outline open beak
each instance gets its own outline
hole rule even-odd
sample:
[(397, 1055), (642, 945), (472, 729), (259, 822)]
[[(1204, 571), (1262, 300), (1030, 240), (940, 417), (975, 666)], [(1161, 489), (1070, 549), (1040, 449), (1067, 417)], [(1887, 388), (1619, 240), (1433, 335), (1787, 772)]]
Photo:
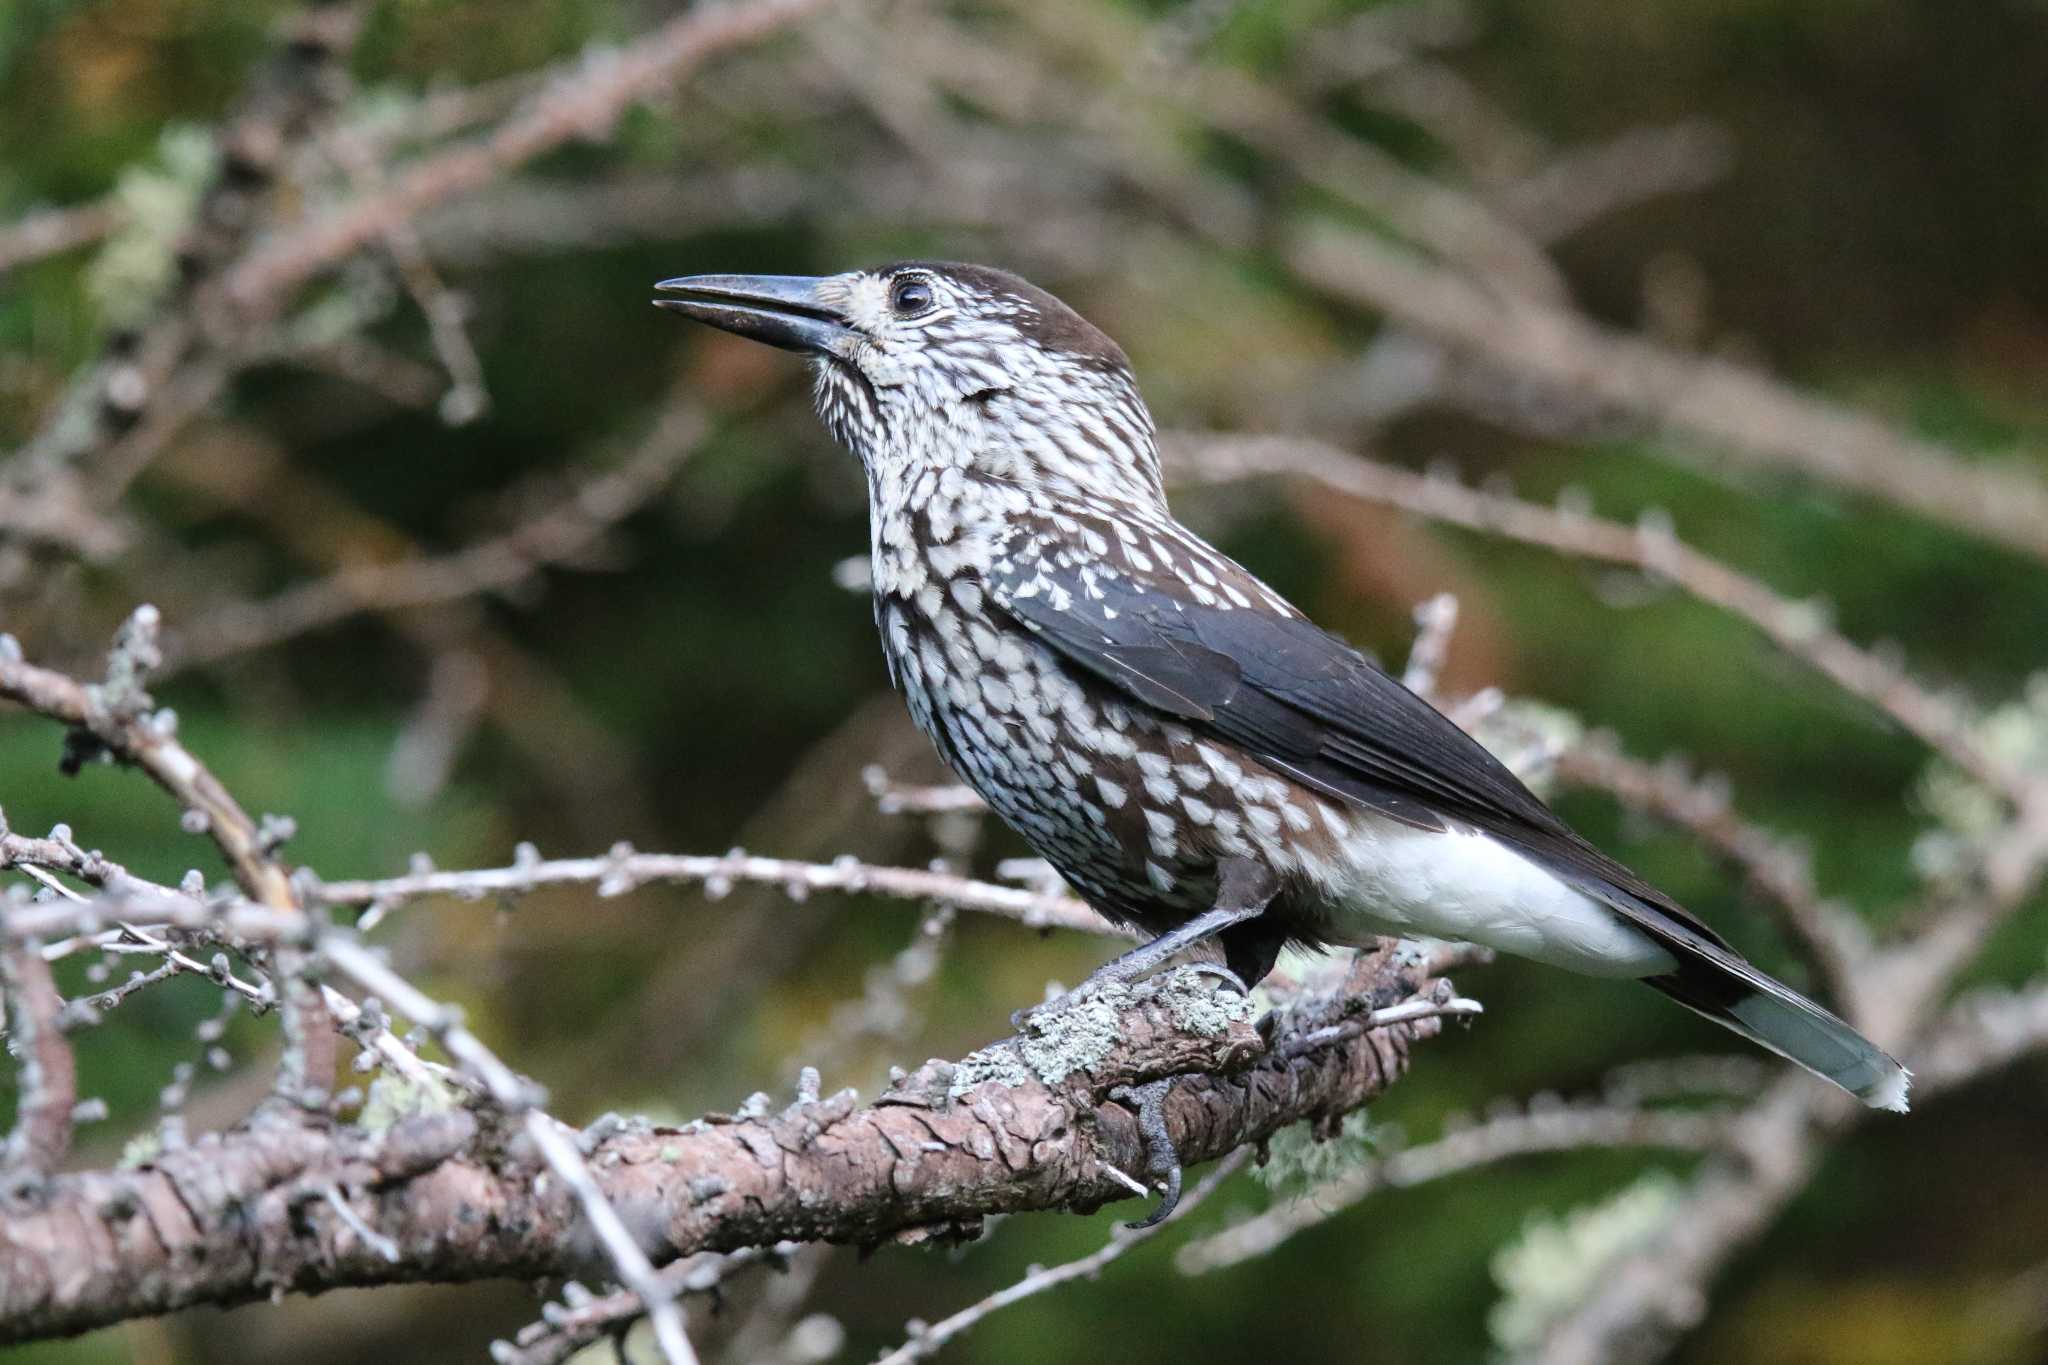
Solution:
[(760, 275), (704, 275), (672, 278), (658, 283), (656, 289), (679, 297), (654, 299), (655, 305), (748, 338), (791, 351), (838, 355), (858, 336), (838, 309), (820, 301), (818, 289), (827, 279), (818, 277)]

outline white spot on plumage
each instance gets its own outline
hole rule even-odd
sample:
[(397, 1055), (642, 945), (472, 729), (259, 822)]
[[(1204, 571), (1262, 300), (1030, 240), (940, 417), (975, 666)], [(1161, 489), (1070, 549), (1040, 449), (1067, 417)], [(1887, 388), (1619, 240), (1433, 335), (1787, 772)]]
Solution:
[(1208, 745), (1198, 745), (1197, 752), (1205, 764), (1227, 785), (1234, 787), (1241, 781), (1244, 775), (1241, 766), (1223, 755), (1220, 750)]
[(1175, 857), (1178, 851), (1177, 828), (1172, 817), (1161, 811), (1145, 808), (1142, 812), (1148, 829), (1150, 846), (1156, 856), (1168, 859)]

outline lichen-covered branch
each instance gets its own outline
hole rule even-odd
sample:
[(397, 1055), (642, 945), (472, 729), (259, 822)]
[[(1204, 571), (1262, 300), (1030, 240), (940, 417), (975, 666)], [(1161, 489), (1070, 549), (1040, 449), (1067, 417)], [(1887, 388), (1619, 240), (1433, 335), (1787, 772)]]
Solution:
[[(1418, 1018), (1280, 1060), (1240, 1012), (1211, 997), (1208, 980), (1178, 972), (1153, 985), (1116, 989), (1034, 1032), (949, 1063), (930, 1063), (864, 1106), (849, 1091), (767, 1112), (715, 1115), (677, 1130), (630, 1124), (588, 1139), (587, 1165), (602, 1196), (652, 1259), (806, 1239), (871, 1245), (902, 1234), (971, 1230), (984, 1215), (1035, 1210), (1089, 1211), (1128, 1195), (1127, 1183), (1109, 1172), (1145, 1169), (1136, 1115), (1109, 1096), (1120, 1086), (1173, 1078), (1164, 1118), (1183, 1161), (1209, 1162), (1303, 1120), (1335, 1120), (1377, 1096), (1406, 1070), (1411, 1047), (1441, 1027), (1437, 1018)], [(200, 1303), (242, 1303), (273, 1292), (421, 1281), (573, 1274), (594, 1251), (573, 1190), (540, 1174), (530, 1133), (468, 1108), (416, 1113), (373, 1133), (298, 1110), (278, 1109), (131, 1169), (56, 1176), (0, 1223), (0, 1341), (23, 1341)], [(1384, 952), (1360, 960), (1344, 992), (1384, 1005), (1433, 991), (1436, 983)], [(354, 1216), (339, 1216), (327, 1193), (332, 1190)], [(395, 1263), (380, 1248), (385, 1239), (404, 1253)]]

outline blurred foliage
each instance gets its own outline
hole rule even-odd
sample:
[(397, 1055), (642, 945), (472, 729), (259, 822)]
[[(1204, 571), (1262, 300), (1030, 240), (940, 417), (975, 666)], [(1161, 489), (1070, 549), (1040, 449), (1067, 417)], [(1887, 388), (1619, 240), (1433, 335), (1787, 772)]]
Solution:
[[(648, 310), (648, 282), (693, 269), (809, 272), (918, 253), (1019, 262), (1005, 228), (927, 223), (870, 202), (849, 226), (792, 220), (476, 260), (457, 271), (494, 407), (462, 429), (307, 370), (258, 370), (239, 384), (213, 430), (172, 450), (134, 498), (195, 568), (262, 590), (297, 580), (384, 542), (453, 547), (493, 524), (505, 490), (629, 445), (682, 371), (716, 426), (671, 493), (624, 525), (611, 571), (565, 572), (473, 611), (515, 669), (526, 734), (484, 727), (427, 805), (396, 807), (388, 767), (426, 683), (418, 649), (363, 620), (177, 682), (186, 738), (251, 806), (297, 817), (292, 856), (332, 877), (397, 872), (419, 850), (445, 867), (501, 862), (519, 838), (568, 854), (627, 837), (645, 847), (921, 860), (936, 851), (919, 828), (775, 799), (818, 772), (859, 812), (858, 764), (820, 756), (907, 748), (892, 709), (862, 705), (886, 686), (865, 603), (833, 585), (833, 565), (866, 549), (861, 479), (810, 421), (801, 374)], [(2048, 449), (2047, 9), (2037, 0), (1665, 0), (1487, 0), (1452, 63), (1495, 103), (1562, 144), (1700, 114), (1734, 134), (1735, 169), (1706, 191), (1633, 207), (1559, 249), (1578, 299), (1611, 322), (1643, 323), (1646, 278), (1672, 260), (1696, 270), (1714, 343), (1968, 450)], [(1178, 506), (1316, 616), (1392, 660), (1406, 652), (1413, 601), (1449, 588), (1465, 612), (1448, 679), (1453, 691), (1492, 684), (1569, 708), (1646, 756), (1678, 749), (1730, 777), (1746, 814), (1812, 844), (1820, 886), (1884, 918), (1915, 890), (1914, 837), (1949, 796), (1922, 753), (1723, 615), (1631, 579), (1517, 547), (1264, 490), (1189, 491)], [(619, 1106), (681, 1116), (786, 1086), (835, 1005), (917, 931), (914, 907), (649, 890), (615, 902), (557, 893), (522, 904), (409, 909), (382, 935), (577, 1118)], [(1091, 1360), (1473, 1361), (1490, 1353), (1489, 1311), (1535, 1253), (1530, 1227), (1571, 1228), (1680, 1161), (1599, 1153), (1521, 1161), (1371, 1202), (1227, 1276), (1185, 1282), (1157, 1249), (994, 1318), (950, 1358), (1014, 1365)], [(2048, 1256), (2048, 1198), (2036, 1177), (2048, 1095), (2038, 1062), (1858, 1137), (1738, 1268), (1686, 1361), (2041, 1360), (2048, 1333), (2008, 1291)], [(0, 8), (0, 219), (112, 192), (143, 207), (144, 226), (0, 279), (0, 440), (21, 438), (166, 264), (148, 253), (199, 177), (186, 133), (220, 117), (284, 6), (277, 0), (20, 0)], [(1376, 453), (1415, 464), (1442, 457), (1543, 499), (1580, 487), (1610, 516), (1665, 508), (1687, 539), (1796, 597), (1824, 593), (1852, 638), (1895, 641), (1920, 672), (1987, 698), (2017, 696), (2048, 640), (2048, 574), (2007, 554), (1871, 504), (1681, 462), (1635, 440), (1547, 441), (1433, 411), (1371, 434)], [(1274, 262), (1244, 251), (1159, 270), (1033, 271), (1126, 344), (1163, 425), (1267, 425), (1312, 413), (1302, 380), (1347, 358), (1377, 325), (1294, 291)], [(1497, 1095), (1590, 1088), (1615, 1063), (1727, 1042), (1651, 995), (1507, 963), (1460, 982), (1489, 1013), (1433, 1044), (1369, 1124), (1420, 1133)], [(134, 1326), (9, 1357), (50, 1361), (448, 1360), (533, 1315), (521, 1290), (354, 1294)], [(651, 0), (384, 0), (353, 63), (365, 99), (410, 102), (628, 37), (671, 12)], [(1093, 1249), (1117, 1212), (1014, 1220), (966, 1250), (834, 1257), (815, 1301), (845, 1323), (854, 1360), (1024, 1272)], [(0, 808), (24, 831), (63, 821), (143, 874), (172, 878), (209, 855), (137, 776), (96, 768), (64, 781), (47, 725), (0, 723)], [(827, 1087), (980, 1043), (1052, 976), (1076, 979), (1102, 948), (963, 916), (916, 1036), (873, 1045)], [(144, 993), (80, 1041), (83, 1073), (115, 1117), (87, 1135), (104, 1152), (151, 1119), (158, 1091), (218, 1001), (184, 981)], [(1565, 814), (1774, 968), (1788, 965), (1761, 911), (1690, 842), (1579, 795)], [(689, 96), (630, 116), (614, 143), (555, 154), (531, 178), (575, 186), (640, 172), (685, 179), (706, 168)], [(10, 623), (35, 657), (85, 668), (128, 602), (170, 586), (66, 569), (47, 611)], [(1284, 79), (1337, 0), (1216, 4), (1210, 57)], [(810, 174), (841, 153), (843, 129), (739, 118), (716, 154)], [(1327, 123), (1430, 171), (1452, 160), (1423, 127), (1354, 99), (1330, 98)], [(2031, 914), (2003, 937), (1989, 975), (2028, 975), (2048, 960), (2048, 916)], [(236, 1073), (201, 1085), (194, 1123), (232, 1120), (259, 1085)], [(1256, 152), (1220, 139), (1201, 154), (1265, 194)], [(397, 351), (424, 353), (421, 322), (394, 306), (372, 335)], [(253, 1075), (274, 1031), (241, 1019), (226, 1043)], [(1202, 1219), (1266, 1198), (1243, 1176)], [(1113, 7), (1168, 21), (1188, 8), (1164, 1)], [(278, 508), (307, 535), (281, 548)], [(998, 834), (979, 863), (1021, 850)]]

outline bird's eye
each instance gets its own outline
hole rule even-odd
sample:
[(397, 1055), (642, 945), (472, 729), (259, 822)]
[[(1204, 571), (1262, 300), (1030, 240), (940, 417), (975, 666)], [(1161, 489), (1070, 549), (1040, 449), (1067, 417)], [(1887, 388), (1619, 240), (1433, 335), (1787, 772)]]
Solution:
[(932, 308), (934, 298), (932, 289), (928, 281), (911, 276), (897, 281), (892, 288), (890, 301), (893, 311), (900, 316), (913, 317)]

